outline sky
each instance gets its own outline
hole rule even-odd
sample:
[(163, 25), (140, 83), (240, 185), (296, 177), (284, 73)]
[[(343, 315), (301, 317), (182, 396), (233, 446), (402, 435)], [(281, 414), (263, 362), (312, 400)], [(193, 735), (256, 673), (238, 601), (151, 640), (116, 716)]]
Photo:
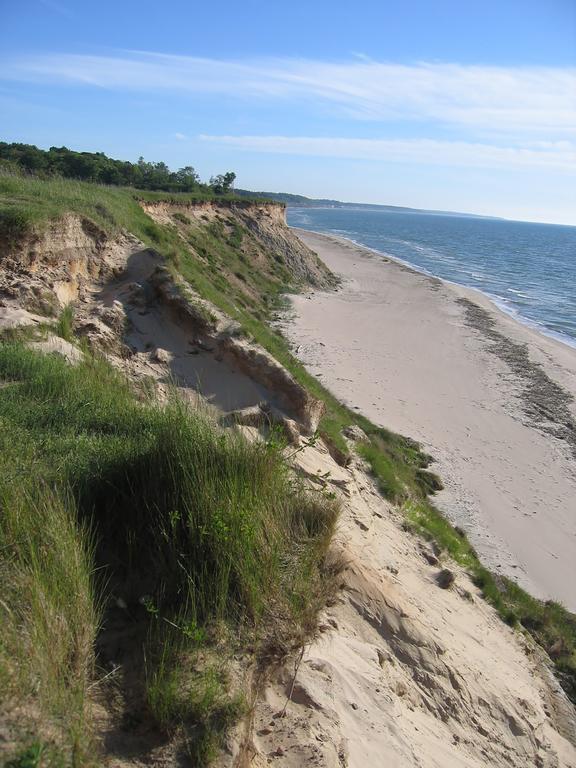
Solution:
[(576, 0), (407, 0), (275, 2), (268, 0), (169, 1), (127, 0), (0, 0), (0, 140), (102, 152), (119, 159), (164, 161), (173, 169), (192, 164), (204, 179), (231, 169), (237, 173), (237, 186), (258, 191), (280, 191), (349, 201), (410, 206), (576, 225)]

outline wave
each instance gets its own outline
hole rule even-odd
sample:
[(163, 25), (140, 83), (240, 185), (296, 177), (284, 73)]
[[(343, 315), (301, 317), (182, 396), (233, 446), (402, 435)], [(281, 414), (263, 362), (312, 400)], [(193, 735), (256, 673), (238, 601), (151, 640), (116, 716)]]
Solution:
[(535, 297), (530, 294), (528, 294), (523, 291), (508, 287), (506, 290), (510, 293), (512, 293), (522, 298), (530, 299), (534, 299)]
[(524, 325), (538, 332), (543, 335), (553, 339), (573, 348), (576, 349), (576, 338), (562, 332), (550, 328), (543, 323), (531, 318), (525, 316), (513, 305), (505, 298), (484, 291), (480, 291), (485, 295), (504, 313)]

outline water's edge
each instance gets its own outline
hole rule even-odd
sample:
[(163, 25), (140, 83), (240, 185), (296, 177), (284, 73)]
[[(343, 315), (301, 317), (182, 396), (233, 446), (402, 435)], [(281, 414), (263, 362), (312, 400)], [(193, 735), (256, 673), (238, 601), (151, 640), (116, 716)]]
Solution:
[(504, 314), (520, 324), (545, 337), (553, 340), (576, 350), (576, 340), (570, 336), (551, 329), (543, 324), (526, 317), (516, 309), (507, 304), (505, 299), (487, 292), (477, 287), (453, 281), (433, 273), (425, 268), (403, 259), (391, 253), (374, 248), (350, 237), (327, 230), (316, 230), (290, 225), (292, 229), (319, 235), (323, 235), (336, 240), (346, 241), (375, 255), (389, 259), (396, 263), (409, 268), (415, 272), (437, 279), (446, 284), (477, 293), (486, 298), (497, 311)]

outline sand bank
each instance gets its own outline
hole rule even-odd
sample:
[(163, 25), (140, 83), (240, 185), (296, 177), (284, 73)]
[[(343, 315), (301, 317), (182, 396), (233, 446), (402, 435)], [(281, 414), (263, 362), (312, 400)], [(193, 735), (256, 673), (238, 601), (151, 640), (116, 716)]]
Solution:
[(446, 487), (437, 497), (438, 506), (455, 522), (464, 527), (485, 563), (496, 571), (512, 577), (536, 596), (556, 599), (576, 611), (576, 350), (544, 336), (501, 312), (483, 294), (432, 278), (343, 239), (297, 230), (300, 237), (344, 280), (340, 291), (294, 297), (294, 314), (283, 330), (295, 345), (298, 357), (342, 400), (377, 423), (418, 440), (436, 459), (435, 467)]

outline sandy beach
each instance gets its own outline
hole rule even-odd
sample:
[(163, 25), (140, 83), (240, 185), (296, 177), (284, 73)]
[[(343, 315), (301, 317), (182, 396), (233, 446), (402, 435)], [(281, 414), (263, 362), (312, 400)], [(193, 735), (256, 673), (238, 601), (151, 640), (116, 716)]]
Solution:
[(301, 360), (336, 396), (377, 423), (419, 441), (435, 459), (434, 469), (441, 477), (446, 488), (436, 496), (437, 504), (453, 522), (463, 526), (487, 566), (514, 579), (536, 596), (558, 600), (573, 611), (576, 605), (576, 350), (525, 326), (503, 313), (483, 294), (430, 277), (344, 239), (298, 230), (295, 231), (343, 281), (337, 292), (321, 292), (293, 297), (293, 314), (282, 326)]

